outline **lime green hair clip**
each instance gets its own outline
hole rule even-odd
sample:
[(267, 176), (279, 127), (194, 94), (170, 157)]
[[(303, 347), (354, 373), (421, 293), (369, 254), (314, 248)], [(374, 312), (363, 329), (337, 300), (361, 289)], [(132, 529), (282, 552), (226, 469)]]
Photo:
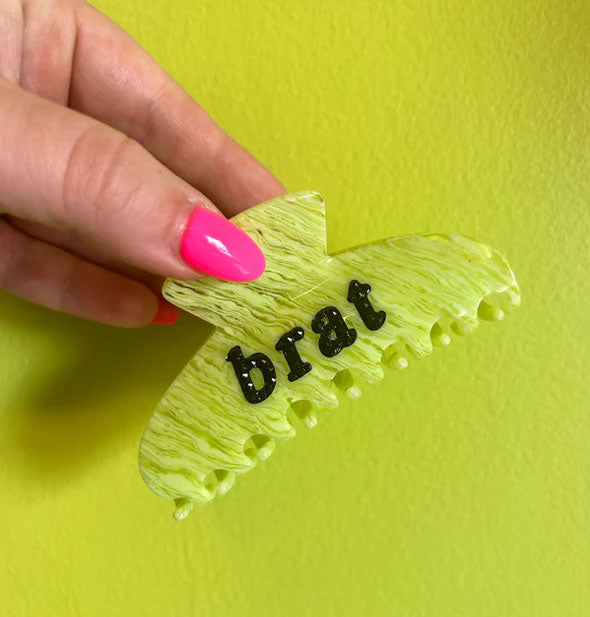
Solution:
[(478, 319), (497, 321), (520, 304), (519, 288), (509, 265), (499, 253), (487, 245), (459, 235), (415, 235), (382, 240), (331, 255), (326, 254), (324, 202), (318, 193), (303, 192), (279, 197), (245, 211), (232, 219), (260, 245), (268, 261), (265, 273), (255, 281), (237, 284), (210, 278), (189, 281), (167, 279), (162, 290), (168, 301), (216, 326), (164, 395), (147, 424), (139, 449), (139, 467), (147, 486), (159, 495), (176, 500), (175, 519), (184, 519), (196, 504), (202, 504), (228, 491), (237, 477), (271, 455), (277, 443), (295, 436), (294, 423), (315, 426), (318, 411), (338, 406), (338, 391), (355, 400), (360, 394), (360, 377), (370, 383), (383, 378), (385, 368), (404, 369), (412, 356), (420, 358), (449, 343), (452, 332), (464, 336), (477, 328)]

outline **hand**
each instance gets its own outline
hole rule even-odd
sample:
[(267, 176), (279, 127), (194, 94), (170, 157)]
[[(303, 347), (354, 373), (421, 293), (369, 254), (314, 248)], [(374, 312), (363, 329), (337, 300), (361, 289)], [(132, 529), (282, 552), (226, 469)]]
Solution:
[(201, 272), (229, 280), (252, 280), (264, 271), (264, 256), (250, 238), (219, 213), (231, 216), (252, 205), (285, 192), (279, 181), (229, 136), (208, 115), (132, 38), (97, 10), (81, 0), (2, 0), (0, 8), (0, 265), (0, 287), (44, 306), (109, 324), (131, 327), (174, 321), (178, 314), (159, 294), (163, 277), (195, 279)]

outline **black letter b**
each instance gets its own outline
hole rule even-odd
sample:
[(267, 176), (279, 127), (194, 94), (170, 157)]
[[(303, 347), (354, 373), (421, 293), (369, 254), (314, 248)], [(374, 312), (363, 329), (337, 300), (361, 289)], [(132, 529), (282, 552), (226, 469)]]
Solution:
[[(237, 378), (243, 393), (247, 401), (252, 404), (260, 403), (269, 397), (272, 393), (276, 384), (276, 374), (274, 366), (270, 358), (261, 352), (257, 352), (245, 358), (240, 347), (235, 345), (226, 356), (226, 360), (232, 363)], [(254, 369), (258, 369), (262, 375), (264, 383), (261, 388), (257, 388), (252, 378), (251, 373)]]

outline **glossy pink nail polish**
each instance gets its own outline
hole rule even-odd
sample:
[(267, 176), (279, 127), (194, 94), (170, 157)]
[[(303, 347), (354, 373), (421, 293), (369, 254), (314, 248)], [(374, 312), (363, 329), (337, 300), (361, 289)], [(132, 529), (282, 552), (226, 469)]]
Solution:
[(181, 256), (187, 264), (205, 274), (228, 281), (244, 282), (254, 280), (263, 274), (266, 266), (266, 260), (261, 250), (255, 242), (242, 230), (223, 216), (203, 207), (197, 207), (191, 215), (181, 242)]

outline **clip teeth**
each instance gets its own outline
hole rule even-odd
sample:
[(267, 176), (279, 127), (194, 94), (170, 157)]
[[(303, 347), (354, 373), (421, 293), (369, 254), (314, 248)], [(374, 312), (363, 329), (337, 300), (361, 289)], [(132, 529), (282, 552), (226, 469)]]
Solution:
[(466, 336), (472, 333), (477, 329), (478, 325), (477, 319), (473, 319), (467, 318), (461, 317), (463, 318), (458, 318), (451, 323), (450, 327), (453, 332), (461, 336)]
[(493, 321), (498, 321), (497, 316), (501, 314), (500, 320), (506, 313), (510, 313), (520, 306), (521, 300), (518, 289), (508, 288), (503, 291), (490, 294), (481, 300), (477, 315), (482, 319), (487, 320), (491, 314)]
[[(292, 403), (290, 407), (291, 415), (304, 424), (309, 429), (313, 428), (318, 423), (317, 410), (314, 404), (307, 400), (297, 400)], [(297, 423), (292, 421), (291, 424)]]
[(439, 322), (435, 323), (431, 329), (430, 336), (433, 345), (439, 347), (445, 347), (451, 343), (451, 338), (448, 333), (444, 331), (444, 330)]
[[(234, 472), (223, 469), (217, 469), (208, 473), (203, 482), (203, 485), (210, 494), (210, 499), (216, 496), (221, 496), (228, 492), (232, 487), (235, 481), (236, 475)], [(174, 500), (176, 508), (172, 515), (177, 521), (181, 521), (187, 518), (193, 510), (193, 502), (185, 498), (178, 498)]]
[(255, 434), (248, 439), (244, 445), (244, 451), (247, 456), (253, 460), (257, 459), (261, 460), (265, 460), (271, 456), (275, 448), (275, 442), (271, 437), (261, 434)]
[(216, 491), (218, 495), (223, 495), (230, 490), (233, 485), (235, 481), (236, 476), (234, 472), (226, 470), (216, 470), (215, 473), (217, 477), (218, 481), (217, 487)]
[(310, 429), (316, 426), (318, 419), (316, 414), (312, 410), (308, 415), (304, 417), (303, 421), (306, 427), (306, 428)]
[(384, 351), (382, 355), (381, 362), (393, 370), (404, 370), (409, 365), (407, 357), (408, 356), (407, 347), (401, 343), (395, 343), (388, 346)]
[(479, 306), (478, 311), (478, 317), (483, 320), (490, 321), (498, 321), (502, 320), (505, 314), (503, 310), (500, 307), (491, 305), (484, 301), (482, 301)]
[(232, 487), (235, 480), (235, 475), (233, 472), (223, 469), (217, 469), (208, 473), (203, 483), (205, 487), (212, 495), (212, 498), (215, 494), (219, 495), (223, 495)]
[(361, 397), (362, 393), (362, 390), (356, 385), (352, 386), (346, 390), (346, 396), (351, 400), (356, 400)]
[(174, 518), (178, 521), (182, 521), (189, 516), (193, 509), (193, 503), (185, 498), (178, 498), (174, 500), (176, 508), (173, 514)]
[(394, 370), (402, 370), (408, 367), (409, 363), (406, 357), (401, 355), (397, 355), (391, 359), (389, 363), (389, 367)]
[(205, 477), (203, 481), (203, 485), (207, 491), (211, 494), (211, 497), (213, 497), (216, 491), (219, 480), (217, 475), (216, 470), (211, 470)]
[(350, 369), (343, 369), (336, 374), (333, 379), (333, 382), (338, 389), (346, 395), (349, 399), (354, 400), (358, 399), (362, 395), (362, 391), (357, 382), (354, 375)]

